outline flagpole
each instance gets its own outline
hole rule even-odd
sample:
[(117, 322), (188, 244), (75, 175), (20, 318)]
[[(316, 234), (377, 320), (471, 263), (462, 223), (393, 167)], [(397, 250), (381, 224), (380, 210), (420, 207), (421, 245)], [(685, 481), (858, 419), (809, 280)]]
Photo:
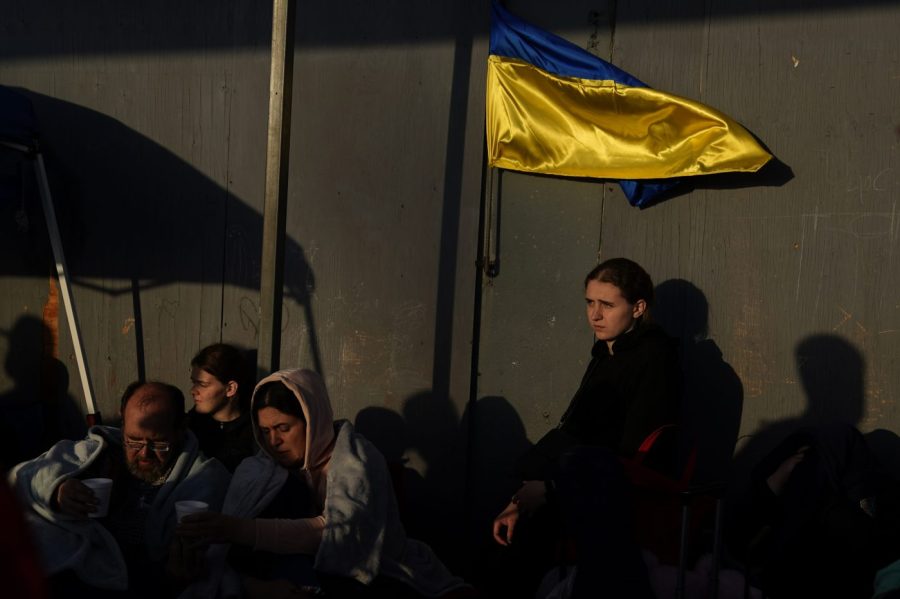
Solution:
[(290, 130), (294, 44), (294, 28), (295, 0), (273, 0), (273, 17), (265, 188), (260, 293), (260, 317), (258, 345), (258, 368), (264, 373), (279, 369), (282, 319), (285, 222), (289, 168)]

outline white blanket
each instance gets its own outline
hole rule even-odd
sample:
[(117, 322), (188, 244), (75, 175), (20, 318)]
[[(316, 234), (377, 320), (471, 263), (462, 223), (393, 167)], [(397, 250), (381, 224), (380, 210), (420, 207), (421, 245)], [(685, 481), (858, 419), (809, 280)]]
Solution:
[(407, 537), (401, 522), (388, 468), (382, 455), (367, 439), (355, 433), (351, 424), (345, 421), (340, 425), (329, 468), (324, 513), (326, 524), (321, 545), (316, 556), (315, 568), (324, 572), (354, 578), (365, 584), (370, 583), (379, 573), (400, 580), (426, 596), (435, 597), (466, 584), (461, 579), (452, 575), (427, 545)]
[[(52, 574), (71, 569), (85, 582), (96, 587), (123, 590), (128, 586), (127, 569), (121, 552), (114, 538), (98, 520), (70, 517), (51, 509), (53, 494), (60, 483), (69, 478), (77, 478), (105, 451), (122, 451), (121, 430), (112, 427), (94, 426), (89, 430), (86, 438), (75, 442), (67, 440), (61, 441), (39, 457), (16, 466), (10, 473), (9, 478), (23, 504), (29, 508), (26, 512), (46, 573)], [(215, 510), (220, 505), (230, 478), (226, 469), (217, 461), (204, 458), (192, 433), (187, 432), (184, 445), (168, 477), (155, 497), (146, 521), (145, 538), (150, 559), (162, 560), (166, 555), (175, 527), (174, 503), (182, 499), (204, 500)]]
[[(315, 569), (324, 573), (353, 578), (366, 585), (381, 574), (400, 580), (426, 596), (435, 597), (465, 585), (462, 579), (452, 575), (426, 544), (407, 538), (400, 520), (388, 470), (382, 455), (367, 439), (355, 433), (349, 421), (335, 422), (338, 432), (328, 469), (324, 510), (325, 526), (321, 543), (315, 557)], [(224, 513), (245, 518), (257, 517), (281, 489), (289, 474), (262, 451), (255, 456), (244, 460), (236, 470), (225, 501)], [(210, 581), (195, 586), (184, 596), (205, 597), (230, 597), (236, 591), (233, 574), (225, 564), (228, 546), (212, 546), (207, 555), (210, 562)]]

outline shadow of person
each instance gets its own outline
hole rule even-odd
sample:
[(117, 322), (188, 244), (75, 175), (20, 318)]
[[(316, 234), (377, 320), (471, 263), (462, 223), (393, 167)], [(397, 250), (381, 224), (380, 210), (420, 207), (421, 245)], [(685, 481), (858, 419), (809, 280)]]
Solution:
[(409, 518), (411, 506), (415, 504), (410, 501), (410, 497), (421, 497), (424, 492), (424, 479), (417, 471), (409, 467), (406, 452), (409, 445), (407, 426), (402, 416), (390, 409), (378, 407), (366, 407), (357, 413), (354, 423), (355, 430), (373, 443), (386, 460), (398, 504), (401, 520), (407, 529), (410, 525)]
[(874, 571), (896, 559), (896, 533), (884, 526), (895, 519), (882, 506), (882, 494), (888, 483), (857, 427), (864, 410), (865, 362), (860, 352), (846, 340), (831, 334), (815, 334), (802, 339), (795, 347), (796, 369), (808, 404), (801, 414), (776, 421), (762, 421), (757, 431), (747, 437), (735, 456), (735, 476), (727, 498), (731, 507), (726, 512), (726, 546), (739, 558), (748, 560), (758, 571), (758, 582), (776, 596), (831, 596), (854, 597), (871, 595)]
[(468, 480), (472, 489), (470, 506), (473, 522), (483, 532), (488, 529), (494, 517), (505, 507), (513, 493), (521, 486), (521, 479), (516, 475), (515, 468), (518, 459), (534, 445), (527, 438), (524, 425), (516, 410), (503, 396), (484, 396), (465, 412), (462, 420), (471, 448), (473, 458), (468, 468)]
[(36, 456), (61, 438), (81, 438), (86, 430), (83, 417), (74, 400), (68, 393), (69, 376), (65, 365), (57, 359), (45, 354), (45, 344), (52, 334), (40, 319), (32, 316), (23, 316), (18, 319), (10, 331), (0, 330), (0, 334), (7, 339), (6, 357), (4, 363), (5, 370), (14, 383), (13, 388), (0, 394), (0, 461), (4, 469)]
[(795, 359), (798, 375), (807, 400), (806, 409), (800, 415), (782, 420), (771, 422), (762, 421), (757, 431), (753, 433), (741, 444), (735, 457), (735, 471), (738, 476), (745, 477), (753, 467), (779, 443), (790, 434), (803, 427), (842, 424), (856, 427), (860, 421), (864, 410), (865, 363), (862, 354), (851, 344), (838, 336), (827, 334), (816, 334), (802, 339), (795, 348)]
[(496, 585), (496, 548), (491, 529), (493, 520), (507, 505), (511, 496), (517, 491), (522, 482), (515, 472), (516, 462), (534, 445), (528, 440), (524, 424), (515, 409), (503, 396), (485, 396), (467, 407), (461, 421), (463, 437), (468, 439), (469, 449), (466, 502), (467, 541), (470, 552), (469, 558), (471, 562), (470, 579), (479, 586), (491, 589)]
[(683, 440), (697, 448), (696, 481), (701, 482), (726, 479), (729, 475), (733, 455), (740, 427), (743, 403), (743, 386), (735, 371), (723, 358), (721, 350), (708, 334), (709, 305), (704, 293), (691, 282), (680, 279), (670, 279), (655, 287), (656, 299), (652, 316), (668, 333), (679, 340), (685, 382), (682, 416)]
[(409, 510), (408, 521), (410, 536), (421, 539), (429, 543), (453, 571), (458, 571), (460, 561), (466, 550), (465, 546), (460, 544), (459, 525), (463, 520), (464, 511), (461, 499), (464, 493), (465, 479), (466, 446), (460, 430), (458, 413), (454, 405), (446, 395), (429, 391), (423, 391), (406, 398), (401, 411), (407, 427), (408, 450), (411, 454), (411, 464), (422, 472), (422, 486), (418, 489), (406, 489), (407, 500), (414, 509)]

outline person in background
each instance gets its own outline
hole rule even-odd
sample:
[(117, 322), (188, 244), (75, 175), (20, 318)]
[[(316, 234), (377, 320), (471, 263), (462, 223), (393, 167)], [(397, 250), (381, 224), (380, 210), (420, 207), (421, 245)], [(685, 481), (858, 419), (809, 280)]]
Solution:
[(725, 538), (733, 556), (752, 566), (758, 575), (758, 582), (768, 597), (781, 598), (828, 596), (865, 599), (900, 588), (900, 480), (877, 459), (858, 429), (846, 423), (830, 422), (796, 429), (760, 460), (749, 474), (735, 481)]
[[(173, 537), (176, 522), (175, 503), (180, 500), (205, 501), (212, 510), (220, 508), (231, 477), (219, 462), (202, 456), (195, 436), (185, 429), (184, 396), (179, 389), (166, 383), (137, 381), (128, 386), (121, 399), (122, 429), (93, 425), (83, 441), (62, 440), (38, 458), (17, 465), (8, 476), (25, 510), (46, 572), (58, 597), (104, 596), (153, 597), (170, 596), (199, 573), (199, 552)], [(107, 516), (91, 518), (99, 506), (97, 494), (82, 481), (99, 477), (113, 480)]]
[(188, 426), (198, 438), (201, 450), (209, 457), (218, 458), (231, 473), (243, 459), (255, 453), (256, 449), (249, 412), (246, 408), (246, 401), (251, 384), (245, 359), (241, 352), (231, 345), (217, 343), (201, 349), (191, 361), (191, 395), (195, 404), (188, 414)]

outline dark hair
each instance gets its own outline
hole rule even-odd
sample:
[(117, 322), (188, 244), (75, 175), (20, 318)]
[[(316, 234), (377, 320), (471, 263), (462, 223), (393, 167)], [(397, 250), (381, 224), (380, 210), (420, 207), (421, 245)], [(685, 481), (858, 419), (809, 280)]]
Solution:
[(200, 350), (191, 361), (191, 367), (200, 369), (207, 372), (226, 385), (231, 381), (235, 381), (238, 386), (237, 394), (240, 408), (244, 411), (249, 394), (250, 382), (247, 372), (246, 361), (241, 351), (233, 346), (222, 343), (215, 343)]
[(297, 417), (305, 423), (306, 419), (303, 413), (299, 400), (292, 390), (280, 381), (271, 381), (261, 386), (256, 392), (253, 408), (253, 417), (254, 423), (258, 423), (258, 413), (262, 408), (271, 407), (276, 409), (283, 413)]
[(128, 385), (123, 393), (120, 402), (120, 412), (123, 420), (127, 403), (138, 390), (146, 386), (151, 386), (163, 391), (164, 396), (169, 400), (170, 406), (173, 412), (173, 423), (176, 428), (180, 427), (183, 423), (185, 419), (185, 399), (181, 390), (177, 387), (173, 385), (156, 381), (145, 381), (137, 380)]
[(650, 320), (650, 308), (654, 298), (654, 289), (652, 281), (648, 273), (639, 265), (635, 262), (626, 258), (614, 258), (605, 261), (593, 268), (586, 276), (584, 282), (585, 289), (592, 280), (613, 284), (619, 289), (623, 297), (632, 305), (639, 300), (644, 300), (647, 305), (645, 311), (638, 320), (642, 322)]

